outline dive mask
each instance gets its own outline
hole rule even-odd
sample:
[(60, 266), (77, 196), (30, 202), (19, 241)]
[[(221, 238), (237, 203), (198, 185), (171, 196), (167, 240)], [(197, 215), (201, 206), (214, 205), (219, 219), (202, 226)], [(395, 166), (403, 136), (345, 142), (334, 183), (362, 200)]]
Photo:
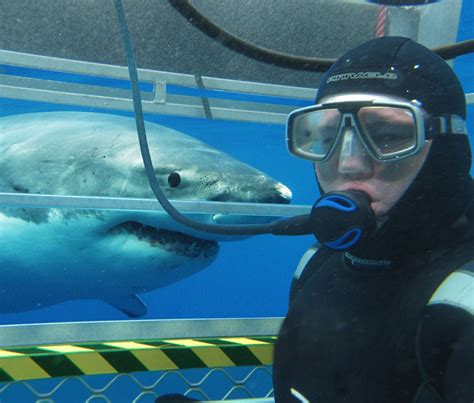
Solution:
[(298, 157), (318, 162), (327, 161), (332, 155), (341, 137), (349, 130), (356, 134), (369, 155), (376, 161), (385, 162), (394, 161), (417, 154), (423, 148), (425, 140), (433, 139), (433, 135), (447, 133), (467, 134), (464, 120), (456, 115), (446, 115), (433, 117), (425, 113), (417, 101), (406, 102), (378, 95), (362, 94), (347, 94), (331, 97), (330, 102), (315, 105), (299, 109), (290, 113), (287, 122), (287, 145), (290, 153)]

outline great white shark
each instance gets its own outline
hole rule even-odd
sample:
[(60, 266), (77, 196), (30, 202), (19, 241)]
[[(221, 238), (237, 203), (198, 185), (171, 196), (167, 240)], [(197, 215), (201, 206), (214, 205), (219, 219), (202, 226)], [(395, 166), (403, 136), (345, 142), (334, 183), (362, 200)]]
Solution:
[[(148, 310), (137, 295), (174, 283), (207, 267), (215, 260), (219, 249), (217, 236), (199, 236), (174, 222), (165, 214), (128, 211), (85, 210), (54, 208), (0, 208), (0, 312), (15, 312), (31, 310), (74, 299), (103, 299), (131, 317), (143, 316)], [(118, 115), (86, 112), (43, 112), (0, 117), (0, 192), (18, 193), (145, 198), (154, 198), (145, 175), (138, 144), (134, 119)], [(270, 203), (289, 203), (292, 194), (287, 187), (267, 175), (192, 137), (158, 124), (147, 122), (146, 126), (151, 155), (155, 166), (155, 174), (166, 195), (173, 200), (195, 200)], [(206, 216), (207, 221), (219, 221), (219, 216)], [(222, 220), (229, 224), (233, 222), (230, 215)]]

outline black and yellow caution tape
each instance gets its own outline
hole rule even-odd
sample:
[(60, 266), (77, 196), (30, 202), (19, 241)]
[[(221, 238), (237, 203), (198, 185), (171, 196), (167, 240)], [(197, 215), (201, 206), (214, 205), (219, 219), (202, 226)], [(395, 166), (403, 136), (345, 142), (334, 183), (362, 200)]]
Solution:
[(272, 365), (273, 347), (276, 337), (235, 337), (229, 338), (169, 339), (141, 341), (130, 341), (53, 345), (7, 348), (0, 349), (0, 382), (19, 380), (28, 380), (46, 378), (101, 374), (126, 373), (140, 371), (172, 370), (194, 368), (208, 368), (240, 366)]

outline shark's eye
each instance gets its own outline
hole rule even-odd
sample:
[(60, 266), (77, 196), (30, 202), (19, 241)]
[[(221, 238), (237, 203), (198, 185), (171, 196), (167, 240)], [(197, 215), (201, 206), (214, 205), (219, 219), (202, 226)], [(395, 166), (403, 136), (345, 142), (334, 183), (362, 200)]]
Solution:
[(179, 173), (177, 172), (172, 172), (169, 176), (168, 178), (168, 182), (169, 186), (174, 188), (179, 186), (181, 182), (181, 177)]

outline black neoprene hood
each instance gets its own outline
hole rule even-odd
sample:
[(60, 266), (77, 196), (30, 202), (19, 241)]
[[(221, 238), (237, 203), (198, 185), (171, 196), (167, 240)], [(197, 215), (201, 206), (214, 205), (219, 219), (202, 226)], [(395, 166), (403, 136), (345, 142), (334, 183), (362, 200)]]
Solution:
[(322, 78), (318, 91), (316, 102), (323, 97), (330, 95), (351, 92), (379, 93), (386, 95), (392, 95), (410, 100), (418, 100), (426, 111), (433, 115), (438, 116), (444, 114), (454, 114), (466, 118), (466, 105), (464, 93), (459, 81), (449, 65), (439, 56), (430, 50), (408, 38), (398, 37), (382, 37), (367, 42), (347, 52), (334, 64)]
[[(447, 133), (433, 137), (431, 147), (423, 166), (410, 186), (388, 213), (386, 222), (374, 233), (353, 253), (359, 257), (378, 259), (397, 259), (407, 253), (435, 248), (438, 241), (438, 235), (456, 221), (467, 209), (471, 203), (472, 195), (472, 180), (469, 174), (471, 163), (471, 151), (468, 138), (465, 134)], [(401, 97), (408, 101), (415, 100), (419, 101), (424, 110), (432, 116), (441, 116), (445, 114), (454, 114), (466, 119), (466, 104), (464, 92), (457, 77), (449, 65), (435, 53), (410, 39), (401, 37), (383, 37), (368, 41), (349, 51), (338, 60), (322, 78), (316, 99), (316, 103), (325, 96), (353, 93), (373, 93)], [(324, 189), (319, 186), (322, 194)]]

